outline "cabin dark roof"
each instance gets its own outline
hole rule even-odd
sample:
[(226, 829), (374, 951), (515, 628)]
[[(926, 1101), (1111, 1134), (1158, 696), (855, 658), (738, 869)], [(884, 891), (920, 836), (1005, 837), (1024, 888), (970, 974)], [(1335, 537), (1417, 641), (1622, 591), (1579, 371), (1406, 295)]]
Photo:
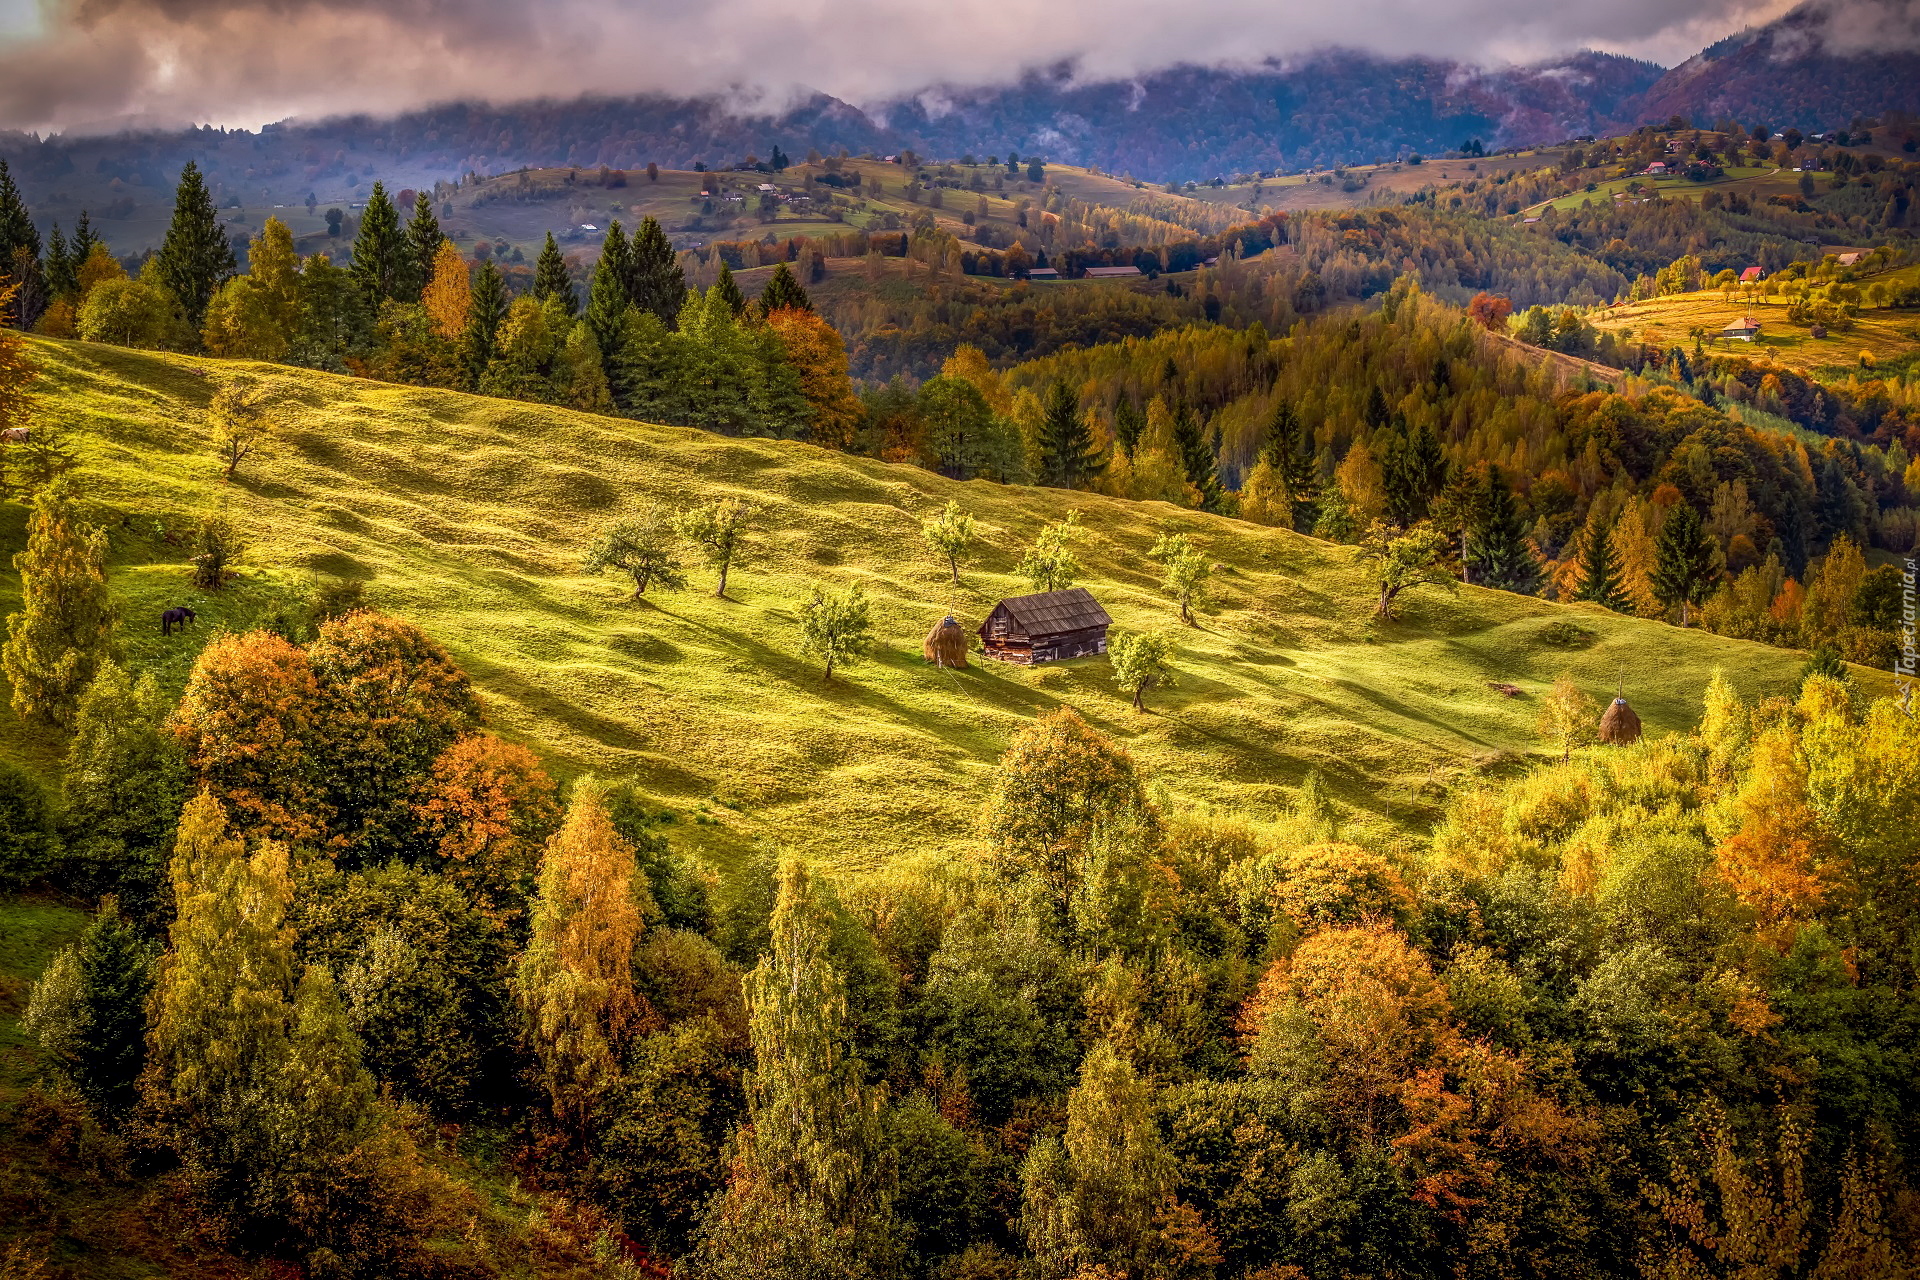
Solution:
[(1072, 588), (1064, 591), (1035, 594), (1005, 599), (996, 607), (1006, 610), (1013, 622), (1027, 635), (1053, 635), (1111, 625), (1110, 617), (1085, 588)]

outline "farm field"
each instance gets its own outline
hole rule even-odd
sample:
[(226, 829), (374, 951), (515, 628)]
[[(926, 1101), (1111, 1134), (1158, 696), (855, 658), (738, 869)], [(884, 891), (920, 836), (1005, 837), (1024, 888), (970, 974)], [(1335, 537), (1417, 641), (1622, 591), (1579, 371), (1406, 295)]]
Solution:
[[(793, 443), (745, 439), (282, 368), (41, 341), (51, 410), (79, 439), (95, 517), (112, 531), (112, 581), (126, 619), (124, 658), (178, 688), (208, 634), (261, 624), (327, 576), (363, 581), (369, 602), (413, 621), (446, 645), (484, 691), (493, 724), (542, 752), (558, 772), (632, 776), (676, 822), (676, 843), (718, 858), (753, 843), (796, 847), (822, 861), (865, 867), (910, 851), (960, 851), (1010, 733), (1047, 708), (1068, 703), (1131, 747), (1171, 803), (1270, 817), (1316, 769), (1359, 823), (1384, 838), (1426, 828), (1446, 787), (1534, 752), (1535, 694), (1564, 669), (1601, 694), (1621, 682), (1656, 732), (1691, 727), (1708, 674), (1721, 665), (1748, 695), (1789, 691), (1799, 679), (1800, 654), (1472, 587), (1413, 595), (1396, 624), (1369, 619), (1370, 585), (1354, 549), (1164, 505), (969, 482)], [(1029, 670), (988, 663), (955, 673), (926, 666), (919, 640), (948, 611), (974, 626), (996, 599), (1030, 589), (1012, 571), (1027, 542), (1071, 508), (1083, 513), (1085, 580), (1122, 629), (1172, 633), (1181, 685), (1134, 714), (1099, 659)], [(721, 495), (743, 497), (755, 510), (751, 553), (720, 600), (699, 571), (690, 591), (634, 602), (620, 580), (581, 575), (580, 553), (601, 523), (650, 501), (675, 505)], [(188, 597), (185, 562), (161, 535), (219, 507), (246, 528), (252, 547), (239, 585), (195, 600), (203, 625), (185, 641), (158, 635), (159, 611)], [(862, 585), (873, 601), (881, 642), (873, 660), (826, 681), (798, 652), (797, 605), (815, 583)], [(264, 383), (287, 420), (283, 446), (231, 486), (220, 485), (202, 412), (219, 378)], [(1146, 548), (1161, 531), (1186, 531), (1217, 564), (1217, 602), (1188, 630), (1160, 591)], [(954, 588), (920, 542), (919, 522), (954, 499), (981, 521), (985, 542)], [(53, 745), (1, 712), (0, 737), (11, 755), (48, 770)], [(22, 515), (10, 507), (4, 549), (22, 545)], [(0, 578), (0, 608), (15, 607), (17, 577)], [(1530, 696), (1504, 698), (1488, 682), (1513, 681)]]

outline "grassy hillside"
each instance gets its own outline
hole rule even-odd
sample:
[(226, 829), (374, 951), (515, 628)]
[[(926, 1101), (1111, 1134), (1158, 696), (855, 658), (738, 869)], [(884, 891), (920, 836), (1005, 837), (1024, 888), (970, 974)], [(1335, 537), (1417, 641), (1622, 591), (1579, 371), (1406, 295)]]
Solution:
[[(1621, 682), (1653, 730), (1690, 725), (1709, 671), (1720, 664), (1748, 695), (1790, 689), (1802, 659), (1783, 651), (1471, 587), (1411, 597), (1398, 624), (1371, 623), (1368, 586), (1354, 550), (1168, 506), (971, 482), (785, 442), (738, 440), (526, 405), (283, 369), (39, 340), (49, 415), (76, 432), (98, 518), (110, 526), (125, 657), (178, 683), (213, 628), (251, 626), (308, 591), (319, 574), (361, 580), (372, 603), (415, 621), (447, 646), (483, 688), (494, 724), (547, 753), (556, 768), (635, 776), (675, 818), (680, 844), (722, 855), (750, 843), (792, 846), (847, 866), (963, 842), (1010, 733), (1033, 716), (1066, 702), (1130, 745), (1175, 803), (1218, 806), (1262, 817), (1314, 768), (1376, 828), (1423, 829), (1446, 785), (1534, 749), (1535, 697), (1503, 698), (1487, 682), (1512, 681), (1532, 694), (1566, 668), (1599, 697)], [(987, 664), (952, 673), (925, 665), (919, 640), (948, 609), (975, 626), (996, 598), (1028, 590), (1012, 570), (1034, 532), (1074, 507), (1084, 513), (1086, 582), (1124, 628), (1176, 631), (1181, 687), (1135, 715), (1099, 659), (1029, 670)], [(714, 495), (739, 495), (756, 508), (752, 557), (719, 600), (700, 571), (693, 591), (630, 603), (622, 580), (581, 575), (579, 553), (597, 525), (648, 500), (676, 504)], [(861, 583), (873, 598), (881, 642), (874, 659), (827, 683), (797, 652), (796, 606), (813, 583)], [(285, 422), (284, 444), (230, 487), (220, 484), (202, 412), (219, 378), (255, 378), (272, 387)], [(193, 519), (223, 505), (253, 539), (244, 581), (215, 597), (196, 597), (174, 537)], [(1192, 630), (1180, 626), (1143, 551), (1161, 530), (1187, 531), (1218, 564), (1218, 601)], [(920, 521), (953, 497), (981, 521), (987, 540), (956, 590), (920, 543)], [(0, 718), (0, 741), (9, 753), (51, 770), (56, 744)], [(191, 598), (203, 625), (185, 639), (159, 636), (160, 610)], [(0, 531), (8, 564), (24, 529), (16, 506)], [(5, 577), (0, 605), (13, 608), (18, 579)]]

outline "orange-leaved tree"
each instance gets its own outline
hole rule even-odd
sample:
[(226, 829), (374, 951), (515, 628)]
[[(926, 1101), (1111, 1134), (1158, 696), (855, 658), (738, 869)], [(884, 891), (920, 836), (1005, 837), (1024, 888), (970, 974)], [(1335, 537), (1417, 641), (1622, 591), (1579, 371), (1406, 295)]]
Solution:
[(841, 450), (852, 446), (854, 430), (863, 417), (863, 410), (851, 387), (848, 358), (842, 340), (833, 327), (811, 310), (783, 306), (767, 314), (767, 322), (779, 340), (786, 357), (799, 373), (801, 394), (813, 411), (809, 437), (814, 443)]
[(442, 752), (433, 764), (430, 777), (419, 784), (413, 806), (425, 836), (447, 876), (466, 890), (483, 912), (502, 924), (520, 917), (543, 846), (560, 817), (553, 782), (531, 750), (484, 732), (468, 734)]

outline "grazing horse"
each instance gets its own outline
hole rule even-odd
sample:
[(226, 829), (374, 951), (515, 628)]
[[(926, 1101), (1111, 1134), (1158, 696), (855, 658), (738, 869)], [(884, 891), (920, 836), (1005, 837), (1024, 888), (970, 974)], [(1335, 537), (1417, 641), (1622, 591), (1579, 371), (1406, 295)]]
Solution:
[(180, 606), (165, 611), (162, 615), (163, 636), (170, 636), (175, 629), (183, 629), (195, 621), (196, 615), (192, 609), (184, 606)]
[(0, 430), (0, 443), (25, 443), (31, 439), (32, 427), (16, 427)]

